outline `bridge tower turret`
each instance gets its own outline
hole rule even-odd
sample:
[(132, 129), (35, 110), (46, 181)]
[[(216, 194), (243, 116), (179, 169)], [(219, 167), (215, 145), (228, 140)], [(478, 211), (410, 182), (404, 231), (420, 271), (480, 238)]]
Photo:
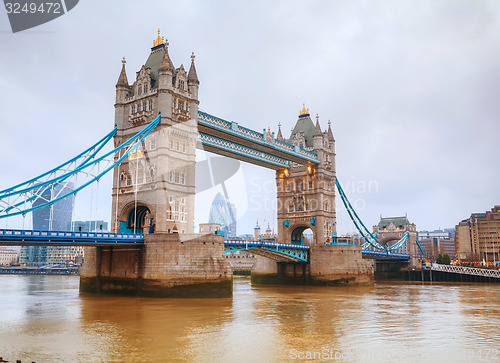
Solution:
[(126, 61), (124, 56), (122, 63), (122, 67), (117, 83), (115, 87), (116, 89), (115, 112), (115, 125), (121, 130), (124, 128), (123, 121), (125, 117), (125, 100), (130, 91), (130, 86), (127, 77), (125, 67)]
[(191, 59), (191, 63), (189, 71), (187, 80), (189, 92), (192, 97), (190, 101), (191, 118), (196, 120), (198, 116), (197, 114), (199, 102), (198, 97), (199, 82), (194, 62), (195, 56), (194, 52), (192, 52)]
[(313, 244), (323, 244), (330, 241), (336, 230), (335, 197), (335, 149), (333, 137), (330, 126), (328, 131), (321, 132), (318, 115), (314, 126), (308, 110), (304, 107), (300, 112), (298, 120), (287, 142), (316, 153), (320, 163), (307, 165), (292, 164), (288, 170), (278, 170), (276, 176), (277, 184), (278, 212), (278, 239), (280, 243), (304, 244), (303, 232), (309, 228), (313, 231)]

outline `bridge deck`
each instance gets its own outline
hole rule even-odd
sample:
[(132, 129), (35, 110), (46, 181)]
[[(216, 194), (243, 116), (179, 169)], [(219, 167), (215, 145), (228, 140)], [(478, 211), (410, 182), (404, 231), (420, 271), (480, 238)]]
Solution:
[(98, 232), (82, 232), (60, 231), (15, 230), (3, 229), (0, 232), (0, 245), (24, 245), (57, 246), (142, 246), (144, 243), (143, 235), (125, 234)]
[[(132, 246), (139, 247), (144, 245), (144, 236), (140, 234), (130, 234), (99, 232), (46, 231), (7, 229), (0, 229), (0, 245), (9, 246), (34, 245), (45, 246)], [(225, 249), (224, 252), (227, 253), (238, 251), (246, 251), (281, 261), (307, 263), (309, 260), (309, 253), (310, 247), (302, 245), (280, 244), (273, 241), (255, 241), (239, 240), (233, 239), (224, 242)], [(362, 252), (363, 258), (382, 260), (409, 260), (410, 256), (408, 254), (390, 253), (379, 251), (372, 251), (364, 250)]]

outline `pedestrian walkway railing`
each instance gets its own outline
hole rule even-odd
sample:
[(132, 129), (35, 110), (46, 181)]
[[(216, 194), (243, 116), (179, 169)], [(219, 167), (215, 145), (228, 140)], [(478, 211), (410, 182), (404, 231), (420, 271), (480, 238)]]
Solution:
[(500, 271), (498, 270), (477, 268), (452, 265), (432, 264), (430, 268), (434, 271), (441, 271), (455, 273), (472, 275), (477, 276), (500, 278)]

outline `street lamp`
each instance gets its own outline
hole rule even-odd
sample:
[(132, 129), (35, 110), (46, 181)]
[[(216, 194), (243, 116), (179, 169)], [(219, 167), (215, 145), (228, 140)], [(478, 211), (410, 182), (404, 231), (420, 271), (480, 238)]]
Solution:
[[(494, 265), (495, 269), (497, 265), (498, 253), (495, 254), (495, 239), (493, 239), (493, 256), (494, 262), (493, 260)], [(499, 238), (500, 240), (500, 232), (498, 232)]]
[(487, 268), (488, 265), (488, 259), (487, 250), (486, 239), (485, 237), (484, 243), (485, 249), (484, 253), (485, 259), (485, 264)]

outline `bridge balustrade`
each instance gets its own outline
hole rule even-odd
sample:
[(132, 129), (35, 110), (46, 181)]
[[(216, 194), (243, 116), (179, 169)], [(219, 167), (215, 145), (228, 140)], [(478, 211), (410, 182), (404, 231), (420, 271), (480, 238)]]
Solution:
[(483, 269), (479, 268), (468, 267), (453, 265), (431, 264), (431, 270), (437, 271), (441, 271), (455, 273), (479, 276), (489, 277), (500, 278), (500, 270)]

